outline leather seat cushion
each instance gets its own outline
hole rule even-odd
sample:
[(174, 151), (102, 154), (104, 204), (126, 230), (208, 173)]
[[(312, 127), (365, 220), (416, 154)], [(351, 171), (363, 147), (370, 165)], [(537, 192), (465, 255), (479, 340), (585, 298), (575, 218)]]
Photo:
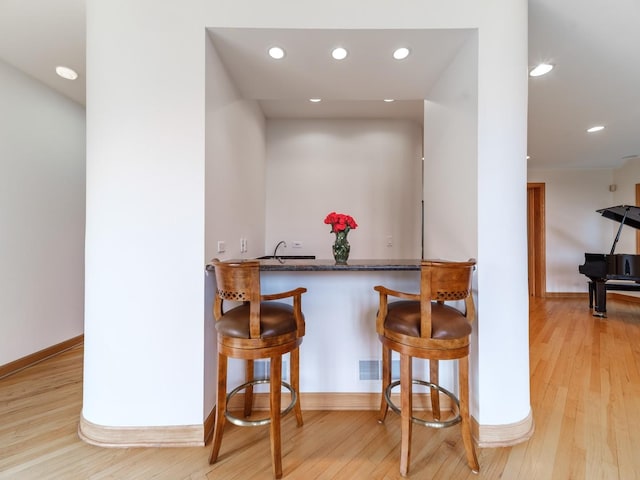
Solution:
[[(463, 338), (471, 334), (472, 329), (469, 321), (461, 312), (450, 306), (432, 302), (432, 334), (431, 338), (438, 339), (450, 339)], [(388, 313), (384, 325), (386, 329), (402, 334), (414, 337), (420, 337), (420, 321), (421, 317), (419, 301), (396, 301), (388, 304)]]
[[(294, 314), (293, 307), (287, 304), (278, 302), (262, 302), (260, 310), (261, 318), (261, 338), (273, 337), (292, 332), (297, 329)], [(224, 313), (221, 319), (214, 324), (219, 333), (225, 336), (237, 338), (250, 338), (249, 323), (249, 304), (236, 307)]]

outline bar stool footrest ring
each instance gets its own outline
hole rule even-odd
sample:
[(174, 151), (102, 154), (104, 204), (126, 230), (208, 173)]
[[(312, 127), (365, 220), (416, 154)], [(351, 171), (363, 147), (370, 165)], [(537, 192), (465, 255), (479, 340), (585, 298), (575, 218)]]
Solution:
[[(412, 415), (412, 422), (418, 424), (428, 427), (435, 428), (446, 428), (460, 423), (461, 419), (459, 407), (459, 400), (453, 393), (442, 387), (433, 383), (421, 380), (413, 379), (411, 383), (420, 385), (434, 389), (442, 393), (447, 396), (452, 400), (452, 404), (454, 408), (454, 416), (446, 421), (434, 420), (427, 420), (416, 417)], [(401, 414), (401, 410), (395, 405), (391, 399), (391, 390), (401, 384), (399, 380), (389, 384), (385, 390), (384, 395), (385, 399), (391, 410), (398, 414)]]
[[(233, 415), (226, 409), (225, 414), (226, 419), (231, 423), (238, 426), (263, 426), (271, 423), (271, 417), (266, 417), (261, 419), (249, 420), (239, 418)], [(230, 391), (227, 396), (227, 406), (229, 403), (230, 399), (242, 390), (254, 385), (271, 383), (269, 379), (257, 379), (242, 384)], [(281, 416), (283, 416), (290, 412), (294, 407), (297, 401), (297, 392), (287, 382), (281, 381), (282, 386), (291, 392), (291, 402), (285, 409), (281, 411)]]

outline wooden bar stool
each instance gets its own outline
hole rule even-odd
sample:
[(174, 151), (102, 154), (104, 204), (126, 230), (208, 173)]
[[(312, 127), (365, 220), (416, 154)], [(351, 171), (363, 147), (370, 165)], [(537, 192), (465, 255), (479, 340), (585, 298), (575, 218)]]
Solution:
[[(261, 295), (259, 261), (222, 262), (214, 258), (211, 262), (215, 269), (217, 289), (214, 305), (214, 314), (218, 336), (218, 384), (215, 423), (212, 448), (209, 463), (214, 464), (218, 457), (226, 420), (240, 426), (257, 426), (269, 424), (273, 474), (275, 478), (282, 478), (281, 439), (281, 416), (295, 409), (298, 427), (303, 425), (302, 413), (298, 397), (299, 387), (299, 348), (305, 332), (305, 325), (301, 307), (301, 296), (307, 289), (302, 288), (275, 294)], [(244, 416), (251, 416), (253, 397), (253, 386), (260, 383), (270, 383), (270, 417), (257, 420), (241, 419), (232, 415), (227, 409), (227, 401), (240, 390), (245, 390)], [(227, 361), (228, 357), (246, 359), (246, 382), (227, 394)], [(270, 359), (270, 377), (268, 381), (254, 378), (253, 360), (264, 358)], [(290, 353), (290, 385), (282, 381), (282, 355)], [(291, 404), (281, 412), (281, 387), (291, 390)], [(242, 302), (226, 311), (223, 310), (223, 301)], [(293, 306), (286, 303), (273, 301), (291, 297)]]
[[(379, 423), (383, 423), (389, 407), (401, 416), (401, 444), (400, 473), (404, 476), (408, 475), (410, 460), (412, 424), (416, 423), (435, 428), (448, 427), (461, 422), (462, 437), (468, 465), (474, 473), (480, 471), (472, 439), (469, 412), (469, 389), (468, 366), (469, 342), (475, 311), (471, 290), (471, 282), (475, 259), (466, 262), (422, 261), (420, 294), (413, 294), (396, 291), (380, 286), (373, 287), (381, 295), (376, 324), (377, 333), (382, 343), (382, 361), (383, 369), (382, 394)], [(451, 360), (458, 359), (459, 371), (459, 399), (438, 384), (439, 360)], [(413, 416), (413, 383), (429, 387), (433, 416), (433, 420), (424, 420)], [(430, 382), (412, 379), (412, 358), (428, 359), (430, 364)], [(441, 392), (452, 400), (453, 417), (441, 421), (440, 398)], [(391, 350), (400, 353), (400, 382), (391, 382)], [(391, 401), (391, 389), (400, 384), (400, 408)], [(466, 310), (462, 311), (444, 303), (449, 301), (464, 301)], [(389, 303), (388, 296), (398, 297), (402, 300)]]

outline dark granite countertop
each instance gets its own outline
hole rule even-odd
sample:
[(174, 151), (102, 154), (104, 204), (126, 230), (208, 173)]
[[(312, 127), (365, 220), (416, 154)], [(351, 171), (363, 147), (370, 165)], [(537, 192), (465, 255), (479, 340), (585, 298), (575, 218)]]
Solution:
[(282, 262), (276, 259), (271, 259), (267, 260), (260, 260), (261, 264), (261, 271), (388, 271), (419, 270), (421, 260), (409, 259), (392, 260), (388, 259), (364, 260), (349, 260), (346, 265), (337, 265), (334, 260), (325, 259), (303, 260), (291, 260), (287, 259)]
[[(284, 260), (272, 259), (260, 259), (260, 271), (415, 271), (420, 270), (421, 259), (399, 259), (395, 260), (389, 259), (353, 260), (349, 260), (346, 265), (337, 265), (334, 260), (324, 259), (288, 259)], [(212, 265), (207, 265), (207, 270), (213, 270)]]

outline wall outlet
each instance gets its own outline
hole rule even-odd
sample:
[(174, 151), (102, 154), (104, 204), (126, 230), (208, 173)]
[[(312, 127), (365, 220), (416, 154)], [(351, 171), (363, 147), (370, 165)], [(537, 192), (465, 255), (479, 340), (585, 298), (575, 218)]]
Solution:
[(388, 247), (392, 247), (393, 245), (393, 237), (390, 235), (388, 235), (386, 239), (386, 246)]
[(242, 253), (246, 253), (247, 251), (247, 241), (246, 237), (241, 237), (240, 240), (240, 252)]
[(217, 244), (217, 251), (218, 253), (222, 253), (225, 252), (226, 248), (226, 246), (225, 241), (218, 241)]
[(303, 242), (301, 241), (293, 241), (292, 244), (292, 248), (302, 248), (303, 246)]

